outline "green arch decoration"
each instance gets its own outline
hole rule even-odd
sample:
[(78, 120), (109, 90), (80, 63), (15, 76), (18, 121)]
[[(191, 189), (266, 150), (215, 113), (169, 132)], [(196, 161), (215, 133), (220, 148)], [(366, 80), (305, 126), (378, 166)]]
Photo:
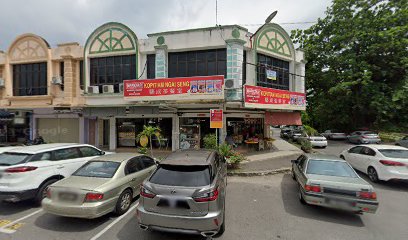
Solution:
[(255, 42), (255, 49), (261, 49), (281, 55), (288, 57), (293, 57), (293, 50), (294, 48), (289, 36), (287, 35), (286, 31), (279, 26), (275, 24), (266, 24), (257, 34)]

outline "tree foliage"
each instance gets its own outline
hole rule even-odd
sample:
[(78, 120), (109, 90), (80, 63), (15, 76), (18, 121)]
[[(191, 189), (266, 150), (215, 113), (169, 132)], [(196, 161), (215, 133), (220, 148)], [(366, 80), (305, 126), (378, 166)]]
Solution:
[(346, 130), (350, 130), (361, 127), (373, 127), (379, 129), (393, 129), (408, 130), (408, 79), (407, 75), (408, 59), (408, 1), (404, 0), (387, 1), (383, 0), (333, 0), (332, 5), (327, 9), (326, 16), (308, 29), (292, 31), (292, 39), (305, 51), (306, 65), (306, 86), (308, 90), (308, 98), (307, 115), (309, 123), (321, 130), (332, 128)]

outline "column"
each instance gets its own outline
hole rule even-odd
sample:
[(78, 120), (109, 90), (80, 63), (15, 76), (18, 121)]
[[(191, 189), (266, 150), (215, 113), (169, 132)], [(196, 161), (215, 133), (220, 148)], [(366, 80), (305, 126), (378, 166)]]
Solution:
[(172, 120), (173, 125), (172, 132), (172, 151), (175, 151), (179, 149), (179, 128), (180, 130), (179, 123), (179, 117), (176, 112), (176, 114), (173, 115)]
[(76, 67), (75, 69), (75, 62), (72, 57), (73, 56), (62, 56), (64, 63), (64, 77), (63, 81), (64, 87), (64, 104), (68, 104), (69, 105), (71, 104), (73, 99), (76, 95), (76, 85), (74, 79)]
[(79, 142), (83, 144), (86, 143), (85, 136), (86, 132), (87, 133), (89, 132), (85, 130), (85, 118), (83, 117), (79, 117)]
[(113, 117), (112, 116), (109, 120), (109, 150), (112, 151), (116, 150), (116, 119)]
[(229, 89), (226, 89), (226, 93), (225, 95), (227, 100), (232, 101), (242, 100), (242, 78), (243, 56), (243, 48), (245, 41), (238, 39), (232, 39), (226, 40), (227, 46), (227, 79), (233, 79), (234, 83), (233, 87)]
[(165, 78), (168, 76), (167, 65), (167, 47), (166, 45), (162, 45), (160, 46), (155, 46), (156, 51), (155, 62), (155, 74), (156, 78)]

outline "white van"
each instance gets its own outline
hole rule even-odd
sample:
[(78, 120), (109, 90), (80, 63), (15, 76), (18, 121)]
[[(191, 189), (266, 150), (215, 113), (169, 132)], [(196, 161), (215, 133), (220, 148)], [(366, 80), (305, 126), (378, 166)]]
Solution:
[(98, 156), (106, 154), (102, 150), (98, 149), (93, 146), (85, 144), (65, 143), (57, 143), (53, 144), (45, 144), (13, 148), (0, 154), (0, 201), (3, 200), (12, 202), (16, 202), (33, 198), (38, 205), (46, 195), (46, 190), (49, 185), (61, 179), (69, 176), (80, 167), (88, 161)]

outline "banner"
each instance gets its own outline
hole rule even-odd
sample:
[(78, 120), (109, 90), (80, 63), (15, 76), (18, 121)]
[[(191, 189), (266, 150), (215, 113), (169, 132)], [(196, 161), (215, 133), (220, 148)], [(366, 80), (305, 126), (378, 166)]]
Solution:
[(205, 100), (224, 99), (224, 76), (205, 76), (201, 77), (170, 78), (146, 80), (124, 80), (124, 98), (132, 101), (159, 100), (189, 100), (200, 99)]
[(270, 69), (266, 69), (266, 78), (272, 80), (277, 80), (277, 72)]
[(304, 93), (292, 92), (284, 90), (273, 89), (269, 88), (255, 86), (251, 86), (245, 85), (245, 107), (259, 108), (274, 109), (284, 109), (301, 110), (305, 110), (306, 104), (306, 97)]
[(223, 110), (221, 109), (210, 109), (210, 128), (223, 128)]

